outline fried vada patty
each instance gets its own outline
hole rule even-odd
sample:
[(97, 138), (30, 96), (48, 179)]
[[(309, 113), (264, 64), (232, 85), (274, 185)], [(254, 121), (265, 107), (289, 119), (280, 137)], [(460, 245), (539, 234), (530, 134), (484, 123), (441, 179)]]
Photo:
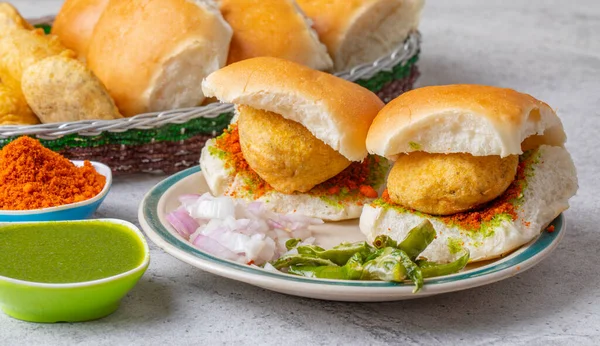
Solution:
[(502, 194), (514, 180), (518, 164), (518, 155), (513, 155), (503, 158), (499, 156), (475, 156), (463, 153), (445, 154), (436, 154), (421, 152), (415, 152), (408, 154), (400, 155), (389, 174), (387, 186), (390, 199), (397, 204), (429, 214), (436, 215), (448, 215), (468, 210), (481, 204), (492, 200)]
[(315, 186), (333, 177), (341, 172), (351, 164), (349, 160), (313, 135), (309, 130), (297, 122), (283, 118), (281, 115), (271, 112), (259, 110), (248, 106), (238, 106), (238, 125), (241, 149), (248, 164), (254, 171), (277, 191), (288, 194), (298, 191), (307, 192)]
[(28, 105), (23, 95), (18, 88), (18, 86), (14, 87), (0, 82), (0, 125), (22, 125), (37, 124), (40, 122)]

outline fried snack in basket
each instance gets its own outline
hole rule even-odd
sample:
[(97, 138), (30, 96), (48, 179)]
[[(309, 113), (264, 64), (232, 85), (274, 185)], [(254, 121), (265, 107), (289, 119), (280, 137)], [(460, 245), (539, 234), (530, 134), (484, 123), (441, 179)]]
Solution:
[(20, 28), (30, 30), (34, 28), (23, 18), (15, 7), (8, 3), (0, 3), (0, 35), (8, 32), (8, 30), (15, 28)]
[(22, 88), (29, 105), (44, 123), (74, 121), (91, 119), (108, 120), (121, 117), (116, 106), (107, 91), (99, 80), (81, 62), (66, 56), (59, 55), (47, 58), (29, 67), (22, 76)]
[(3, 73), (0, 78), (10, 77), (13, 81), (20, 81), (24, 70), (30, 66), (48, 57), (60, 54), (64, 54), (68, 56), (75, 57), (74, 53), (63, 46), (57, 37), (52, 35), (45, 35), (41, 29), (31, 31), (20, 28), (15, 28), (4, 35), (0, 35), (0, 72)]
[(15, 28), (6, 35), (0, 37), (0, 79), (5, 80), (12, 80), (15, 89), (22, 92), (29, 105), (43, 123), (83, 120), (88, 119), (115, 119), (121, 117), (112, 99), (108, 96), (108, 92), (98, 78), (80, 62), (75, 59), (75, 53), (62, 45), (57, 36), (44, 34), (42, 30), (30, 30)]
[(0, 126), (5, 125), (38, 124), (39, 122), (31, 109), (28, 105), (23, 95), (18, 88), (15, 88), (6, 83), (0, 83)]

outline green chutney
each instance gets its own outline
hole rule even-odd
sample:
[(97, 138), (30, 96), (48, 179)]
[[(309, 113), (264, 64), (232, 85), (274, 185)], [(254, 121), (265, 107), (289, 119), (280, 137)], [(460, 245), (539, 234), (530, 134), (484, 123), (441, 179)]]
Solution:
[(69, 283), (90, 281), (110, 277), (138, 267), (144, 260), (144, 246), (138, 237), (126, 226), (102, 221), (76, 221), (72, 222), (45, 222), (41, 223), (0, 226), (0, 275), (16, 279), (44, 283)]

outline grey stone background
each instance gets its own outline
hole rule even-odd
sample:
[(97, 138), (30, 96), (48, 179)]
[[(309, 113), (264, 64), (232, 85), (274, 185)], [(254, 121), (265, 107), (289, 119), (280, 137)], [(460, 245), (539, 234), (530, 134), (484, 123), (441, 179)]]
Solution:
[[(152, 245), (152, 262), (147, 273), (114, 315), (90, 323), (46, 325), (22, 322), (0, 315), (0, 345), (51, 344), (119, 345), (123, 344), (168, 345), (201, 344), (325, 344), (350, 345), (359, 344), (452, 345), (589, 345), (600, 344), (600, 268), (598, 250), (600, 163), (598, 147), (600, 141), (600, 2), (592, 0), (532, 0), (528, 1), (428, 0), (421, 25), (424, 41), (420, 63), (422, 74), (419, 84), (480, 83), (514, 88), (544, 100), (557, 110), (563, 121), (569, 138), (568, 145), (579, 172), (580, 188), (567, 213), (568, 232), (558, 249), (538, 266), (515, 277), (484, 287), (423, 299), (402, 302), (361, 304), (319, 301), (286, 296), (208, 274), (179, 261)], [(137, 175), (118, 180), (97, 216), (120, 218), (137, 223), (137, 207), (146, 191), (164, 177)], [(62, 3), (56, 0), (20, 0), (13, 2), (27, 18), (56, 13)]]

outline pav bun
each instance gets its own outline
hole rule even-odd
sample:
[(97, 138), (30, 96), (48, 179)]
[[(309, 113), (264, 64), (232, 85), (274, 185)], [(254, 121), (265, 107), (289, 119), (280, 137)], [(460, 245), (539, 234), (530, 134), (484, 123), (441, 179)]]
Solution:
[(425, 87), (406, 92), (385, 106), (374, 120), (367, 137), (368, 152), (394, 159), (398, 154), (419, 151), (431, 153), (468, 153), (475, 156), (498, 155), (502, 157), (523, 154), (522, 143), (529, 137), (536, 136), (536, 146), (544, 144), (562, 146), (566, 139), (562, 124), (555, 112), (545, 103), (525, 94), (509, 89), (478, 85), (448, 85)]
[(363, 63), (369, 63), (389, 53), (404, 41), (410, 31), (416, 30), (419, 22), (420, 14), (424, 4), (424, 0), (296, 0), (301, 8), (312, 20), (321, 40), (327, 47), (330, 55), (334, 62), (334, 71), (341, 71), (346, 70)]
[(132, 116), (141, 113), (196, 106), (202, 103), (204, 96), (201, 89), (201, 82), (207, 75), (225, 65), (232, 31), (213, 2), (206, 0), (129, 0), (127, 1), (110, 1), (96, 25), (89, 47), (87, 58), (88, 65), (106, 86), (121, 112), (125, 116)]
[(74, 51), (81, 60), (85, 61), (87, 54), (89, 44), (95, 27), (109, 0), (66, 0), (63, 4), (52, 25), (52, 33), (59, 36), (61, 43), (68, 48)]
[(365, 140), (373, 118), (383, 106), (383, 102), (372, 92), (358, 85), (326, 73), (314, 70), (294, 62), (272, 57), (258, 57), (229, 65), (209, 75), (201, 85), (206, 96), (215, 96), (222, 102), (238, 104), (279, 114), (285, 118), (300, 123), (316, 137), (351, 161), (362, 161), (367, 155)]
[(330, 70), (333, 64), (325, 46), (320, 42), (317, 34), (312, 27), (308, 19), (293, 0), (221, 0), (220, 10), (225, 19), (233, 29), (233, 37), (231, 42), (227, 64), (259, 56), (271, 56), (293, 61), (318, 70)]

